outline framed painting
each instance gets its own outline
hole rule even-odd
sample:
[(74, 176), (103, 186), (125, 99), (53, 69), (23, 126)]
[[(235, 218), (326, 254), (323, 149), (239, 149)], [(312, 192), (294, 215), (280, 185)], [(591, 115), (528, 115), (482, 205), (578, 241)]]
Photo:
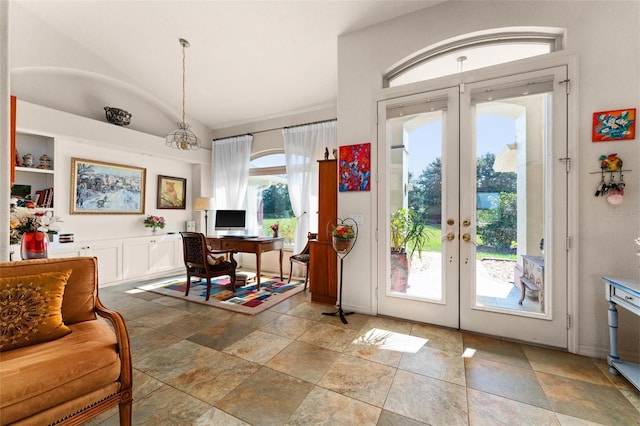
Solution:
[(618, 140), (624, 140), (635, 139), (636, 118), (636, 108), (596, 112), (593, 115), (592, 138), (592, 142), (602, 142)]
[(158, 175), (157, 190), (157, 209), (185, 209), (186, 195), (186, 179), (184, 178), (173, 177)]
[(339, 168), (339, 192), (360, 191), (370, 191), (371, 163), (371, 143), (363, 143), (359, 144), (339, 147), (339, 158), (338, 162)]
[(143, 214), (145, 206), (146, 169), (137, 167), (84, 159), (72, 158), (71, 171), (71, 179), (70, 214)]

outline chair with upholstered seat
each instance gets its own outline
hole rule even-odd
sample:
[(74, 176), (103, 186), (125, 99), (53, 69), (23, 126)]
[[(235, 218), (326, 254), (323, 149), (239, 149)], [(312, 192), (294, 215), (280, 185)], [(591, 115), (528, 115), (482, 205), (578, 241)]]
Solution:
[(204, 278), (207, 282), (206, 300), (209, 300), (211, 288), (211, 278), (228, 275), (230, 278), (232, 288), (235, 291), (237, 263), (233, 256), (238, 251), (234, 250), (208, 250), (205, 235), (201, 233), (185, 232), (179, 232), (182, 236), (183, 244), (184, 261), (187, 272), (187, 280), (185, 294), (186, 297), (189, 292), (192, 277)]
[(300, 253), (290, 256), (290, 272), (288, 282), (291, 282), (293, 267), (294, 262), (304, 266), (305, 270), (305, 283), (304, 290), (306, 290), (308, 281), (308, 268), (310, 257), (310, 246), (309, 241), (317, 239), (318, 234), (309, 232), (308, 235), (308, 239), (306, 245)]

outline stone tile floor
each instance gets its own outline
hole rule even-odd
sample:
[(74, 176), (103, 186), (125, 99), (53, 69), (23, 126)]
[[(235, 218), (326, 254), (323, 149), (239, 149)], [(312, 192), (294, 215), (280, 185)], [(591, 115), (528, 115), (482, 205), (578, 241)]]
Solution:
[[(327, 305), (311, 302), (309, 293), (301, 293), (256, 316), (248, 316), (152, 293), (135, 291), (135, 283), (100, 289), (100, 298), (106, 306), (123, 313), (130, 333), (134, 372), (133, 424), (138, 425), (377, 425), (640, 425), (640, 393), (622, 378), (609, 375), (605, 361), (424, 324), (358, 314), (350, 315), (346, 326), (337, 318), (320, 314), (332, 309)], [(116, 408), (91, 421), (90, 425), (117, 425), (118, 417)]]

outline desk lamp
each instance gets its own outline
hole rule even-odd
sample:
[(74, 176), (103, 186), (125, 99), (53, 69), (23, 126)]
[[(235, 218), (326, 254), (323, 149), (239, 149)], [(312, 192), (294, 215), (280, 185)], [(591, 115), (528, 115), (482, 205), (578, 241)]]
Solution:
[(205, 227), (204, 234), (207, 235), (208, 231), (208, 211), (214, 210), (213, 202), (213, 198), (203, 197), (195, 198), (193, 210), (198, 211), (205, 211)]

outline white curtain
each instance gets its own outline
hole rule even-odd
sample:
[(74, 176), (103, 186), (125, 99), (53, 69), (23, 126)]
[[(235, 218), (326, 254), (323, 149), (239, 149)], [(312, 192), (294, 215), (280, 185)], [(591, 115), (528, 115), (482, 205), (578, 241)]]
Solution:
[(216, 209), (229, 209), (236, 210), (243, 209), (248, 182), (251, 147), (253, 135), (243, 135), (234, 137), (217, 140), (213, 141), (212, 158), (212, 184), (214, 200)]
[(318, 204), (318, 161), (324, 158), (325, 148), (331, 154), (337, 147), (337, 124), (335, 120), (321, 123), (293, 127), (283, 129), (285, 156), (289, 195), (294, 214), (298, 218), (294, 242), (294, 253), (298, 253), (306, 244), (308, 232), (325, 232), (318, 228), (317, 218)]

